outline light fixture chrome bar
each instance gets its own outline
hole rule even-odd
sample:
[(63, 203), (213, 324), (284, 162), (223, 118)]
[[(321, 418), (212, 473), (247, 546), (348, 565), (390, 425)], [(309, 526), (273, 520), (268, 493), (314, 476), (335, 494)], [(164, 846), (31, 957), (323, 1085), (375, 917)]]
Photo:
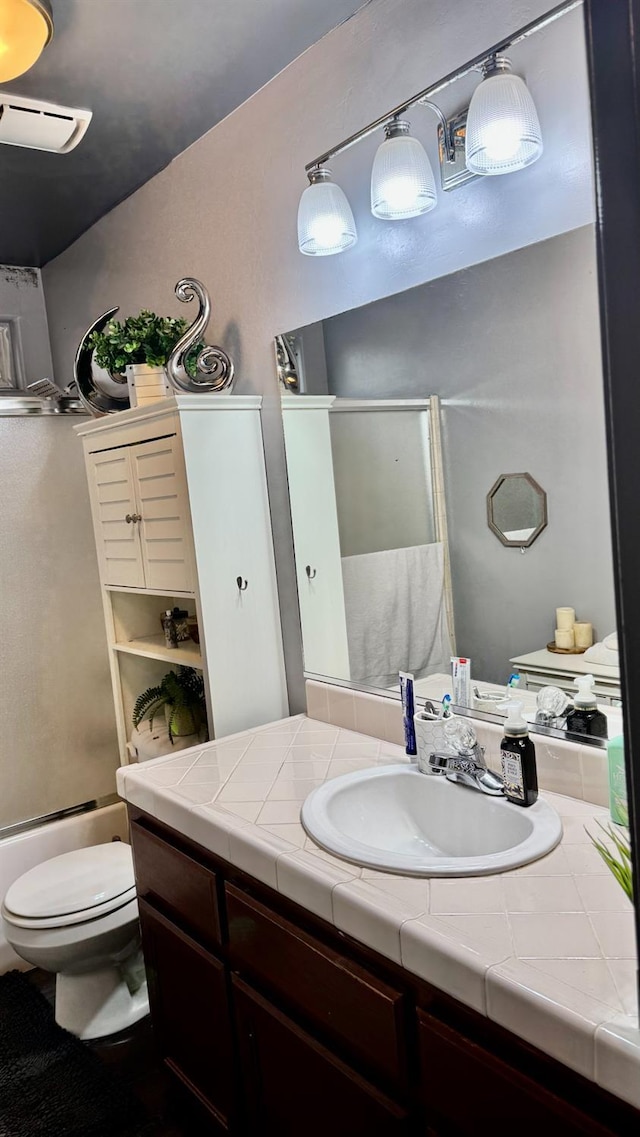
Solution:
[(434, 84), (426, 88), (386, 113), (319, 156), (305, 166), (306, 173), (330, 161), (333, 157), (348, 150), (354, 145), (383, 127), (392, 119), (402, 115), (417, 105), (430, 106), (444, 121), (448, 152), (449, 150), (448, 130), (445, 117), (437, 106), (430, 101), (432, 97), (466, 75), (481, 68), (492, 57), (502, 53), (582, 5), (584, 0), (565, 0), (544, 15), (524, 26)]

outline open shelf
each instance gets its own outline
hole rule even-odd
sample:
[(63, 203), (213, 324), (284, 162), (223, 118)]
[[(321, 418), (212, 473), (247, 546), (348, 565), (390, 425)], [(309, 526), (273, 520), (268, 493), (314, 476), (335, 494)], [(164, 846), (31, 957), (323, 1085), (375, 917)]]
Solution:
[[(152, 589), (144, 587), (140, 587), (116, 586), (107, 584), (103, 586), (104, 590), (110, 593), (116, 593), (126, 595), (157, 596), (167, 596), (166, 590), (158, 589)], [(189, 599), (193, 600), (195, 596), (194, 592), (176, 591), (171, 594), (176, 599)]]
[(202, 658), (199, 646), (192, 641), (180, 642), (176, 648), (167, 648), (164, 641), (164, 634), (144, 636), (124, 642), (118, 642), (111, 644), (114, 650), (143, 657), (162, 661), (180, 666), (187, 666), (202, 669), (203, 665)]

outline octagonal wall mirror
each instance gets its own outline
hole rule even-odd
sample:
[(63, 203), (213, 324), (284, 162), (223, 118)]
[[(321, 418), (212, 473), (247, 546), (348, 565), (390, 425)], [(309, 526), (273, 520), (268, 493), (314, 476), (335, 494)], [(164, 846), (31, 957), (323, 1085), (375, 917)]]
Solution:
[(487, 495), (487, 514), (489, 527), (504, 546), (524, 548), (531, 546), (547, 525), (547, 494), (529, 473), (501, 474)]

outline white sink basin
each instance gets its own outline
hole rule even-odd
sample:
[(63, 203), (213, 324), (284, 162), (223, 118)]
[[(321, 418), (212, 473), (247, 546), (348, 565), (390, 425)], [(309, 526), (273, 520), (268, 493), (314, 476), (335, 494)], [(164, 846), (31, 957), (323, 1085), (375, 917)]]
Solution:
[(471, 876), (502, 872), (536, 860), (552, 850), (562, 838), (562, 824), (551, 805), (540, 799), (528, 809), (449, 781), (443, 776), (424, 775), (412, 766), (392, 765), (368, 769), (333, 779), (314, 790), (302, 805), (301, 821), (308, 834), (323, 848), (350, 862), (390, 872), (423, 876)]

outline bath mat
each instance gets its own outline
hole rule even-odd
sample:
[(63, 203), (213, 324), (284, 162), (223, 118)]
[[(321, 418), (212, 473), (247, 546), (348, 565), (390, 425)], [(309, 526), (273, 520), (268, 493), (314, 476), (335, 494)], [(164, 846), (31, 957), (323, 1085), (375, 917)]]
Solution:
[(0, 1137), (151, 1137), (156, 1125), (150, 1126), (142, 1106), (82, 1042), (56, 1024), (51, 1006), (21, 973), (14, 971), (0, 977)]

